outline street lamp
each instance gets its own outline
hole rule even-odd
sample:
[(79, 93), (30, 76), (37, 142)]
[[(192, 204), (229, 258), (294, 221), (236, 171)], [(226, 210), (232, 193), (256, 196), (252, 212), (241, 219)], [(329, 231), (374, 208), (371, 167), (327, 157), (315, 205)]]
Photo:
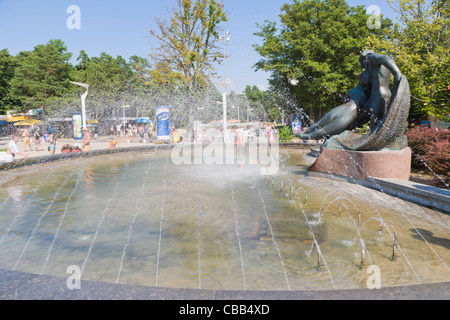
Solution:
[(85, 105), (85, 100), (88, 94), (89, 86), (89, 85), (81, 83), (75, 82), (69, 82), (75, 85), (80, 86), (86, 88), (86, 92), (82, 95), (81, 94), (82, 110), (82, 128), (85, 129), (87, 128), (86, 122)]
[(249, 111), (254, 110), (253, 108), (248, 108), (247, 111), (247, 122), (249, 122)]
[(238, 109), (238, 120), (240, 120), (240, 107), (238, 106), (234, 106), (233, 104), (232, 109)]
[(224, 55), (223, 53), (224, 61), (224, 77), (223, 79), (225, 85), (226, 83), (226, 67), (225, 69), (226, 64), (225, 60), (226, 58), (226, 42), (230, 42), (230, 31), (227, 31), (226, 35), (220, 35), (218, 39), (221, 41), (223, 40), (224, 42)]
[(121, 106), (121, 107), (123, 110), (123, 126), (125, 130), (125, 108), (129, 108), (131, 106), (129, 105), (124, 105), (126, 106)]
[(230, 42), (230, 31), (227, 31), (226, 35), (222, 35), (218, 37), (219, 40), (224, 42), (224, 55), (223, 53), (224, 61), (224, 74), (223, 83), (218, 83), (221, 85), (226, 89), (223, 93), (223, 101), (222, 99), (223, 107), (223, 127), (224, 135), (226, 135), (227, 127), (227, 88), (230, 84), (226, 81), (226, 67), (225, 69), (226, 63), (225, 64), (226, 54), (226, 42)]
[(284, 109), (280, 108), (277, 108), (281, 111), (282, 115), (282, 124), (284, 125), (285, 124), (284, 113)]

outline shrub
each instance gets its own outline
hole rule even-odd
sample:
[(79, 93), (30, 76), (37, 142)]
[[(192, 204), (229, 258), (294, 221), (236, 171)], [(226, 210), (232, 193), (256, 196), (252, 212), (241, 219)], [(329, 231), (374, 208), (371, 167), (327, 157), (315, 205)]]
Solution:
[(416, 166), (423, 166), (425, 164), (435, 173), (442, 176), (443, 179), (448, 182), (450, 181), (450, 130), (444, 129), (427, 128), (423, 127), (418, 127), (407, 130), (408, 143), (413, 152), (413, 164)]
[(290, 127), (289, 126), (285, 126), (279, 130), (279, 134), (280, 142), (291, 142), (292, 136), (292, 132)]

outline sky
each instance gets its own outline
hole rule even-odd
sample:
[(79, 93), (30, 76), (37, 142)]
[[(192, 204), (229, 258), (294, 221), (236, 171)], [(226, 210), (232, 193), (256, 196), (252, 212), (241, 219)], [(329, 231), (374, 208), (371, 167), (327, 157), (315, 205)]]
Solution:
[[(176, 4), (176, 0), (47, 0), (0, 0), (0, 50), (6, 48), (13, 56), (22, 51), (32, 50), (36, 45), (47, 43), (50, 39), (60, 39), (64, 41), (68, 49), (73, 55), (71, 63), (75, 64), (80, 51), (84, 49), (90, 57), (97, 56), (103, 51), (115, 57), (119, 55), (128, 60), (133, 55), (148, 57), (152, 47), (158, 44), (150, 38), (149, 31), (155, 18), (170, 18), (170, 11)], [(216, 72), (221, 77), (225, 76), (231, 84), (227, 91), (243, 92), (246, 85), (256, 85), (262, 90), (267, 90), (270, 74), (262, 71), (255, 72), (253, 65), (261, 58), (253, 48), (253, 44), (260, 44), (260, 38), (253, 34), (258, 31), (257, 23), (264, 24), (265, 20), (279, 22), (280, 6), (292, 0), (221, 0), (228, 15), (228, 22), (223, 24), (224, 32), (230, 31), (230, 42), (227, 42), (226, 49), (227, 58), (224, 65), (217, 66)], [(377, 5), (384, 16), (394, 19), (395, 15), (386, 0), (346, 0), (350, 6), (363, 5), (367, 8), (372, 5)], [(70, 5), (76, 5), (80, 10), (80, 28), (70, 29), (67, 25), (67, 20), (71, 21), (72, 11), (67, 12)]]

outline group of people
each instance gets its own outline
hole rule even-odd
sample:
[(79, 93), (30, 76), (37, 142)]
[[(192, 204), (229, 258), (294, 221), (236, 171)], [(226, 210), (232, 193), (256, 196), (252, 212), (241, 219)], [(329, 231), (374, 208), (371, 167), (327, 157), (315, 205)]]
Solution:
[(139, 135), (140, 140), (138, 141), (141, 142), (141, 143), (145, 141), (145, 135), (147, 134), (149, 139), (151, 140), (154, 134), (154, 129), (152, 125), (148, 127), (144, 125), (139, 125), (139, 126), (135, 124), (134, 125), (128, 124), (128, 126), (123, 126), (122, 124), (118, 124), (115, 128), (112, 124), (109, 130), (109, 135), (113, 137), (114, 136), (120, 136), (118, 135), (129, 137), (127, 138), (132, 140), (132, 139)]
[[(22, 135), (24, 144), (24, 151), (20, 152), (17, 144), (20, 138), (19, 134), (15, 134), (9, 143), (6, 152), (7, 162), (12, 162), (17, 154), (27, 158), (28, 156), (25, 152), (34, 150), (31, 145), (33, 139), (36, 152), (39, 151), (42, 136), (37, 128), (33, 130), (25, 129)], [(249, 138), (250, 132), (250, 128), (240, 128), (237, 126), (232, 126), (228, 132), (226, 139), (235, 144), (240, 154), (244, 152), (246, 143)], [(64, 144), (61, 148), (61, 153), (74, 153), (83, 151), (87, 152), (91, 151), (91, 135), (86, 128), (82, 128), (83, 138), (83, 143), (74, 145)], [(56, 153), (57, 149), (57, 139), (54, 133), (51, 131), (45, 139), (48, 144), (48, 152), (52, 155)], [(143, 125), (136, 128), (142, 143), (145, 138), (145, 134), (149, 134), (149, 138), (153, 132), (153, 127), (145, 128)], [(177, 143), (183, 141), (182, 133), (176, 127), (172, 127), (171, 133), (172, 143)], [(111, 129), (108, 148), (113, 149), (118, 148), (118, 143), (114, 137), (117, 132), (113, 130), (114, 128), (112, 125)], [(264, 126), (268, 141), (274, 142), (274, 129), (271, 125)], [(194, 140), (194, 130), (188, 130), (187, 135)], [(206, 133), (203, 127), (202, 142)]]
[(35, 145), (35, 149), (37, 152), (41, 142), (40, 139), (41, 139), (41, 135), (38, 128), (33, 129), (31, 130), (27, 128), (26, 128), (23, 133), (22, 135), (24, 140), (25, 148), (25, 152), (28, 146), (30, 150), (31, 151), (32, 151), (31, 142), (31, 137), (33, 137), (33, 141)]
[[(24, 152), (20, 152), (19, 148), (17, 144), (20, 138), (18, 133), (13, 134), (12, 138), (9, 142), (6, 149), (5, 156), (5, 163), (9, 163), (14, 161), (16, 155), (20, 155), (24, 157), (24, 158), (28, 158), (28, 155), (26, 154), (28, 147), (30, 151), (33, 151), (31, 144), (31, 138), (32, 136), (35, 146), (35, 151), (39, 151), (39, 147), (41, 143), (41, 135), (38, 128), (31, 131), (30, 129), (26, 128), (22, 134), (23, 139), (24, 143)], [(74, 152), (78, 152), (82, 151), (89, 152), (91, 149), (91, 136), (87, 129), (83, 127), (83, 143), (82, 147), (76, 145), (72, 147), (72, 146), (65, 144), (61, 149), (62, 153)], [(52, 131), (48, 135), (47, 142), (49, 143), (48, 148), (48, 152), (53, 156), (56, 152), (56, 148), (57, 140), (56, 136)]]
[[(83, 127), (82, 131), (83, 135), (83, 143), (81, 147), (80, 148), (79, 144), (74, 144), (76, 145), (72, 146), (68, 144), (64, 145), (61, 150), (62, 153), (75, 153), (83, 151), (87, 152), (91, 151), (91, 136), (87, 129)], [(55, 146), (54, 150), (56, 150), (56, 138), (55, 141)], [(50, 144), (51, 146), (51, 142), (50, 140)]]
[[(20, 155), (24, 157), (24, 158), (28, 158), (28, 155), (22, 152), (21, 153), (17, 144), (19, 140), (19, 134), (15, 133), (12, 138), (9, 142), (6, 149), (5, 158), (5, 162), (8, 163), (13, 162), (16, 155)], [(24, 152), (26, 152), (28, 147), (30, 151), (32, 151), (31, 142), (31, 138), (32, 136), (35, 145), (35, 149), (37, 152), (40, 145), (41, 134), (37, 128), (31, 131), (30, 129), (26, 128), (22, 134), (23, 139), (25, 148)], [(52, 132), (49, 136), (49, 141), (50, 143), (49, 150), (52, 150), (51, 154), (54, 154), (54, 149), (56, 145), (56, 137), (55, 139)]]

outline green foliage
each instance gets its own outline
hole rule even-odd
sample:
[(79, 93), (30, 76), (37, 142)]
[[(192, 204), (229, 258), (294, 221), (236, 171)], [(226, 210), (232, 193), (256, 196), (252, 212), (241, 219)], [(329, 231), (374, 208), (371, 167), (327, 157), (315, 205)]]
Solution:
[(63, 41), (59, 40), (51, 40), (45, 45), (37, 45), (32, 52), (20, 52), (17, 57), (17, 66), (15, 69), (14, 75), (10, 82), (10, 98), (18, 103), (18, 110), (23, 111), (33, 108), (43, 108), (47, 99), (54, 97), (62, 96), (67, 91), (70, 84), (69, 75), (72, 67), (68, 62), (71, 57), (71, 53), (68, 53)]
[[(281, 7), (281, 26), (278, 28), (275, 22), (266, 21), (264, 25), (259, 25), (260, 31), (254, 34), (262, 38), (262, 45), (254, 45), (256, 51), (261, 55), (261, 59), (255, 64), (256, 69), (272, 72), (270, 83), (272, 87), (282, 91), (287, 90), (296, 103), (305, 109), (321, 109), (328, 110), (343, 102), (343, 95), (356, 85), (357, 81), (356, 75), (360, 72), (358, 57), (364, 47), (368, 36), (379, 31), (367, 29), (367, 22), (368, 16), (363, 6), (351, 7), (343, 0), (308, 0), (300, 1), (296, 0)], [(382, 19), (381, 24), (385, 26), (390, 24), (390, 20)], [(295, 80), (297, 84), (293, 85), (291, 80)]]
[[(138, 79), (133, 79), (133, 74), (134, 76), (132, 65), (120, 56), (115, 58), (108, 54), (102, 52), (99, 57), (95, 57), (89, 58), (83, 50), (78, 57), (79, 64), (76, 67), (77, 71), (72, 73), (72, 79), (77, 82), (86, 83), (90, 85), (89, 89), (92, 94), (96, 94), (107, 93), (107, 100), (116, 101), (122, 92), (127, 90), (133, 81)], [(136, 63), (137, 57), (134, 57), (133, 63)], [(81, 92), (85, 89), (75, 89)]]
[[(121, 106), (130, 105), (129, 114), (152, 116), (153, 109), (146, 105), (144, 96), (151, 99), (152, 105), (175, 103), (179, 112), (183, 114), (183, 122), (187, 123), (195, 118), (204, 121), (221, 119), (221, 111), (216, 102), (221, 99), (221, 94), (212, 84), (210, 78), (214, 71), (212, 64), (222, 61), (224, 57), (218, 42), (219, 24), (228, 20), (222, 4), (216, 0), (177, 0), (178, 7), (174, 11), (169, 22), (156, 18), (158, 32), (150, 31), (162, 44), (151, 56), (153, 65), (145, 58), (133, 56), (127, 61), (120, 56), (114, 57), (104, 52), (96, 57), (90, 57), (84, 50), (80, 51), (75, 66), (69, 62), (71, 55), (62, 40), (51, 40), (47, 44), (36, 46), (33, 50), (20, 52), (17, 56), (10, 56), (7, 50), (0, 51), (0, 112), (4, 114), (9, 105), (21, 112), (26, 112), (30, 109), (43, 108), (48, 116), (68, 115), (79, 108), (79, 95), (86, 90), (70, 83), (81, 82), (89, 85), (89, 93), (87, 101), (87, 118), (117, 117)], [(246, 96), (233, 94), (231, 101), (241, 107), (241, 116), (245, 114)], [(237, 111), (229, 108), (230, 115)], [(259, 108), (262, 115), (265, 108)]]
[(248, 102), (249, 107), (256, 111), (258, 118), (263, 119), (267, 121), (273, 121), (280, 118), (280, 114), (278, 107), (283, 106), (283, 103), (278, 95), (271, 93), (268, 91), (262, 91), (256, 86), (246, 86), (244, 92)]
[(79, 70), (73, 74), (75, 81), (89, 84), (92, 89), (104, 90), (112, 92), (116, 91), (117, 92), (123, 91), (126, 87), (128, 82), (132, 75), (132, 71), (130, 65), (120, 56), (114, 58), (104, 52), (102, 52), (99, 57), (88, 58), (83, 52), (79, 57), (80, 64), (75, 67)]
[(151, 36), (157, 39), (160, 45), (150, 56), (154, 67), (150, 72), (152, 84), (163, 85), (168, 85), (185, 88), (192, 93), (198, 90), (206, 89), (209, 85), (209, 77), (213, 70), (212, 64), (224, 57), (216, 44), (218, 40), (218, 28), (220, 23), (228, 21), (222, 4), (214, 0), (177, 0), (177, 7), (173, 10), (170, 22), (162, 19), (155, 19), (156, 29), (150, 29)]
[[(125, 105), (131, 104), (130, 113), (149, 117), (154, 110), (145, 105), (143, 96), (154, 98), (154, 104), (166, 104), (170, 101), (182, 100), (181, 96), (190, 93), (189, 98), (176, 102), (177, 108), (187, 114), (189, 119), (193, 117), (199, 105), (205, 108), (210, 107), (216, 111), (216, 102), (219, 98), (207, 98), (208, 93), (215, 91), (209, 78), (214, 72), (212, 64), (221, 61), (224, 57), (217, 45), (219, 24), (227, 20), (223, 5), (216, 0), (177, 0), (178, 6), (169, 22), (156, 18), (157, 28), (160, 32), (150, 31), (161, 42), (161, 46), (151, 56), (153, 65), (145, 58), (133, 56), (127, 61), (120, 56), (114, 57), (104, 52), (97, 57), (91, 57), (83, 50), (79, 53), (76, 66), (69, 63), (71, 56), (62, 40), (50, 40), (46, 45), (39, 45), (30, 51), (24, 51), (15, 56), (11, 56), (6, 49), (0, 52), (0, 114), (5, 113), (7, 109), (13, 108), (21, 112), (26, 112), (31, 109), (43, 108), (47, 115), (61, 115), (61, 109), (68, 113), (79, 108), (79, 95), (86, 90), (70, 83), (74, 81), (89, 84), (88, 109), (88, 117), (97, 119), (100, 114), (107, 117), (116, 116), (113, 109)], [(159, 95), (153, 95), (156, 90)]]
[(446, 114), (450, 114), (449, 92), (450, 66), (450, 2), (435, 0), (431, 1), (423, 0), (389, 0), (391, 7), (400, 15), (393, 28), (386, 30), (387, 36), (382, 38), (374, 36), (370, 37), (368, 42), (370, 47), (377, 51), (391, 55), (395, 60), (401, 71), (408, 78), (411, 90), (411, 114), (415, 119), (424, 116), (429, 116), (444, 119)]
[(10, 91), (10, 82), (14, 75), (14, 70), (16, 66), (16, 62), (13, 56), (10, 55), (7, 49), (0, 50), (0, 114), (5, 114), (12, 102), (9, 95)]
[(95, 118), (102, 107), (115, 104), (122, 99), (124, 94), (128, 95), (126, 100), (131, 101), (142, 93), (149, 83), (148, 75), (150, 67), (148, 60), (137, 56), (131, 56), (129, 62), (119, 56), (115, 58), (105, 53), (101, 53), (99, 57), (89, 57), (83, 49), (77, 58), (78, 64), (74, 66), (68, 62), (72, 54), (68, 53), (63, 41), (59, 40), (51, 40), (45, 45), (38, 45), (31, 51), (20, 52), (16, 57), (10, 55), (6, 49), (0, 52), (0, 114), (4, 114), (7, 109), (17, 109), (23, 113), (31, 109), (43, 108), (47, 114), (57, 114), (61, 108), (73, 105), (75, 110), (79, 104), (79, 94), (85, 90), (70, 83), (72, 81), (85, 83), (89, 84), (90, 97), (96, 97), (96, 101), (90, 100), (90, 110)]
[(279, 134), (280, 142), (286, 143), (287, 142), (291, 142), (292, 137), (293, 137), (291, 128), (288, 126), (284, 126), (279, 130)]

